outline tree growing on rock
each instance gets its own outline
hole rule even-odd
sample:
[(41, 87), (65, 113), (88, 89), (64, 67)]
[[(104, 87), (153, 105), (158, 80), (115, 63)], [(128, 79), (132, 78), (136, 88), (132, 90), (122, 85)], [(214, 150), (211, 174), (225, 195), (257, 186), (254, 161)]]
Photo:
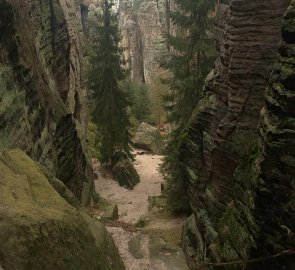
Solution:
[(117, 15), (113, 12), (112, 8), (114, 4), (113, 1), (102, 0), (102, 14), (98, 15), (99, 21), (95, 33), (92, 37), (92, 46), (89, 59), (90, 64), (89, 77), (89, 86), (91, 93), (91, 97), (93, 105), (93, 109), (91, 114), (92, 120), (97, 126), (99, 136), (98, 145), (100, 160), (103, 164), (111, 164), (114, 154), (118, 151), (122, 151), (126, 153), (128, 157), (132, 158), (131, 149), (131, 135), (129, 131), (131, 125), (128, 111), (129, 103), (127, 96), (122, 90), (119, 82), (126, 78), (126, 73), (123, 68), (124, 64), (121, 56), (123, 50), (119, 47), (120, 37), (118, 27), (118, 22)]
[(173, 128), (168, 142), (164, 150), (165, 157), (162, 169), (168, 182), (168, 199), (173, 210), (177, 212), (183, 212), (189, 209), (188, 202), (185, 190), (185, 167), (181, 158), (185, 150), (182, 143), (186, 134), (183, 130), (191, 116), (199, 101), (205, 78), (212, 68), (215, 57), (215, 49), (214, 42), (210, 34), (212, 21), (209, 17), (210, 12), (214, 10), (215, 4), (215, 0), (175, 0), (177, 8), (178, 9), (170, 14), (171, 20), (176, 30), (177, 35), (174, 36), (168, 33), (167, 40), (170, 50), (170, 58), (161, 65), (170, 72), (171, 76), (166, 82), (169, 86), (170, 90), (168, 94), (164, 96), (163, 102), (167, 113), (167, 120)]

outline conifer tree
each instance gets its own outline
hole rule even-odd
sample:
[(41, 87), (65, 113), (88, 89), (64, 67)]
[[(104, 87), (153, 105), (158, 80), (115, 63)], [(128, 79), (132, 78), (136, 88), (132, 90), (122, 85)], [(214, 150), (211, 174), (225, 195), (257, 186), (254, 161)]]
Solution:
[(123, 82), (123, 88), (128, 97), (132, 104), (131, 107), (131, 113), (139, 122), (146, 121), (150, 115), (151, 111), (150, 106), (150, 102), (149, 98), (148, 93), (149, 90), (147, 85), (143, 83), (138, 83), (134, 82), (129, 78)]
[(98, 145), (100, 157), (100, 161), (105, 164), (110, 164), (116, 151), (122, 151), (132, 158), (131, 149), (131, 135), (129, 131), (131, 126), (128, 111), (129, 102), (126, 95), (120, 87), (120, 82), (126, 77), (126, 73), (122, 67), (124, 64), (121, 58), (122, 50), (119, 46), (120, 38), (118, 27), (118, 22), (117, 15), (112, 10), (114, 3), (108, 0), (102, 0), (102, 13), (99, 17), (99, 23), (91, 38), (92, 40), (92, 46), (89, 59), (90, 64), (89, 77), (89, 87), (92, 93), (91, 99), (93, 103), (92, 120), (97, 126), (99, 135), (100, 136)]
[(165, 159), (162, 168), (168, 182), (168, 199), (172, 209), (177, 212), (182, 212), (188, 210), (189, 208), (185, 190), (185, 173), (184, 164), (182, 164), (182, 152), (180, 142), (182, 141), (183, 129), (186, 123), (191, 116), (199, 100), (204, 83), (205, 78), (212, 68), (215, 57), (215, 49), (214, 42), (210, 36), (211, 25), (212, 23), (208, 15), (214, 8), (215, 4), (215, 0), (176, 0), (177, 11), (171, 13), (171, 20), (174, 26), (178, 35), (174, 36), (168, 33), (167, 38), (167, 42), (171, 51), (169, 59), (161, 65), (171, 72), (171, 78), (165, 83), (168, 83), (170, 90), (168, 95), (164, 96), (164, 102), (168, 121), (174, 128), (170, 135), (170, 138), (164, 150)]

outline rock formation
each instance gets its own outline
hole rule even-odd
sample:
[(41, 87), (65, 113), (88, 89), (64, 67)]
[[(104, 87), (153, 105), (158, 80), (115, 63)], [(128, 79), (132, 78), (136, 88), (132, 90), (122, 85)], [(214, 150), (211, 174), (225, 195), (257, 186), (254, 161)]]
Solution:
[(83, 211), (69, 205), (53, 188), (38, 166), (25, 154), (21, 150), (0, 151), (0, 184), (1, 188), (0, 205), (0, 268), (5, 270), (24, 269), (56, 269), (121, 270), (125, 269), (119, 256), (118, 251), (103, 225), (89, 216)]
[(154, 154), (161, 154), (163, 150), (163, 146), (164, 144), (163, 139), (159, 131), (159, 129), (149, 124), (142, 122), (137, 131), (133, 140), (134, 147), (140, 149), (146, 150), (151, 152)]
[[(31, 157), (52, 171), (86, 205), (89, 201), (92, 185), (91, 175), (85, 155), (86, 116), (85, 112), (86, 98), (86, 91), (82, 77), (82, 51), (80, 39), (83, 35), (82, 29), (80, 1), (52, 0), (39, 1), (35, 0), (26, 1), (8, 0), (0, 0), (0, 7), (0, 103), (0, 145), (7, 148), (18, 147), (25, 151)], [(84, 199), (80, 198), (84, 193)]]
[[(220, 53), (215, 65), (215, 69), (208, 75), (202, 99), (198, 104), (192, 119), (193, 124), (189, 134), (191, 154), (184, 157), (187, 174), (186, 185), (193, 213), (185, 227), (183, 237), (183, 246), (188, 256), (194, 259), (189, 261), (193, 269), (206, 268), (202, 261), (220, 262), (227, 261), (244, 260), (248, 258), (266, 256), (280, 252), (294, 246), (294, 216), (288, 221), (286, 215), (294, 213), (294, 182), (292, 188), (293, 163), (294, 151), (287, 154), (283, 144), (291, 144), (290, 138), (294, 131), (289, 104), (292, 95), (289, 91), (292, 80), (292, 58), (291, 51), (293, 30), (290, 18), (294, 12), (290, 11), (286, 14), (283, 30), (283, 37), (289, 45), (282, 45), (280, 51), (282, 55), (274, 70), (262, 116), (260, 132), (262, 139), (260, 143), (261, 147), (257, 147), (259, 139), (257, 128), (260, 112), (264, 104), (266, 86), (275, 61), (281, 34), (281, 24), (283, 15), (290, 1), (233, 0), (228, 2), (223, 0), (219, 3), (216, 21), (216, 35)], [(249, 265), (249, 269), (291, 269), (290, 262), (282, 260), (276, 265), (272, 261), (259, 265)], [(245, 269), (247, 264), (231, 266), (227, 269)], [(277, 240), (272, 237), (273, 233), (278, 233)]]
[(119, 8), (120, 10), (120, 24), (122, 29), (123, 45), (126, 49), (125, 53), (129, 66), (133, 80), (137, 82), (145, 82), (150, 85), (161, 73), (165, 73), (159, 66), (160, 58), (164, 56), (168, 53), (168, 50), (164, 35), (168, 31), (167, 14), (168, 8), (170, 4), (168, 0), (138, 0), (134, 1), (128, 0), (121, 0)]
[[(252, 256), (259, 256), (277, 253), (283, 250), (294, 249), (295, 245), (295, 111), (294, 107), (295, 95), (295, 1), (293, 0), (284, 17), (282, 28), (282, 40), (279, 50), (279, 56), (272, 72), (266, 93), (265, 105), (262, 111), (259, 131), (260, 137), (260, 151), (261, 155), (259, 167), (259, 184), (255, 198), (254, 217), (258, 226), (262, 228), (256, 236), (255, 241), (258, 245), (252, 249)], [(295, 265), (294, 255), (293, 258), (287, 257), (280, 258), (276, 261), (271, 261), (265, 262), (259, 265), (259, 269), (293, 269)], [(273, 237), (275, 231), (276, 237)]]
[[(102, 224), (88, 216), (80, 207), (88, 205), (92, 194), (93, 182), (92, 172), (85, 156), (86, 130), (86, 91), (83, 79), (83, 61), (81, 39), (83, 38), (80, 1), (52, 0), (36, 1), (0, 0), (0, 187), (0, 269), (10, 270), (15, 269), (97, 269), (105, 270), (124, 269), (116, 247)], [(17, 147), (25, 151), (17, 150), (6, 150)]]
[(113, 176), (116, 181), (120, 184), (120, 186), (124, 187), (128, 189), (132, 189), (139, 183), (140, 179), (138, 174), (133, 164), (130, 160), (126, 159), (124, 159), (118, 161), (113, 168)]

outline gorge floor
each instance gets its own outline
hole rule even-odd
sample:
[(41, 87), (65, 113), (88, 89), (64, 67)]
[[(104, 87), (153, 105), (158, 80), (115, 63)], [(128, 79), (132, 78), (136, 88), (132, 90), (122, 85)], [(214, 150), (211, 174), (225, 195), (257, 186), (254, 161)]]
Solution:
[[(187, 270), (184, 253), (179, 246), (182, 227), (185, 217), (176, 218), (168, 214), (164, 207), (153, 204), (155, 198), (161, 200), (161, 185), (163, 178), (158, 170), (161, 163), (162, 156), (153, 155), (136, 151), (136, 158), (134, 165), (140, 177), (140, 183), (135, 186), (133, 190), (129, 190), (119, 186), (117, 182), (113, 180), (111, 174), (101, 169), (98, 165), (94, 165), (94, 171), (98, 176), (95, 182), (96, 191), (105, 199), (110, 203), (117, 204), (118, 208), (119, 218), (118, 222), (112, 222), (106, 223), (107, 229), (112, 236), (126, 267), (127, 270)], [(137, 228), (140, 224), (143, 228)]]

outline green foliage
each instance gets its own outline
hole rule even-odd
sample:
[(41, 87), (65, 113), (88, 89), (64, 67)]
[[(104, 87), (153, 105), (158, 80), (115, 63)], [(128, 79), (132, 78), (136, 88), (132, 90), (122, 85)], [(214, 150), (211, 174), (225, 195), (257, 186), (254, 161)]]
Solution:
[(171, 205), (177, 212), (189, 210), (185, 184), (186, 174), (185, 165), (182, 157), (185, 146), (186, 135), (184, 129), (198, 103), (204, 84), (205, 78), (212, 68), (215, 57), (215, 49), (214, 42), (210, 35), (211, 26), (212, 22), (208, 15), (214, 8), (215, 4), (215, 0), (175, 0), (178, 9), (170, 14), (172, 22), (175, 26), (177, 30), (177, 37), (167, 33), (167, 42), (171, 51), (169, 59), (162, 63), (162, 67), (168, 70), (172, 76), (164, 81), (169, 85), (170, 90), (168, 94), (164, 96), (163, 100), (165, 108), (167, 112), (167, 120), (174, 128), (164, 150), (165, 157), (162, 170), (167, 179), (168, 187), (168, 199)]
[(123, 86), (124, 92), (128, 95), (131, 105), (131, 112), (134, 117), (140, 122), (146, 122), (151, 112), (150, 106), (150, 102), (148, 94), (148, 87), (144, 84), (138, 84), (134, 82), (133, 82), (129, 79), (128, 79), (123, 82), (122, 88)]
[(163, 174), (167, 183), (167, 202), (169, 210), (176, 215), (186, 214), (190, 214), (191, 210), (190, 209), (189, 200), (186, 192), (186, 188), (184, 180), (186, 176), (185, 175), (185, 171), (182, 159), (183, 154), (181, 150), (180, 145), (183, 139), (179, 133), (183, 130), (177, 129), (172, 132), (169, 140), (166, 145), (163, 152), (164, 154), (164, 162), (161, 168), (161, 171)]
[(95, 158), (100, 159), (99, 156), (98, 140), (99, 136), (97, 129), (97, 127), (93, 122), (89, 122), (88, 124), (87, 131), (87, 152), (88, 158)]
[(131, 127), (130, 117), (128, 113), (128, 108), (130, 104), (126, 95), (122, 90), (119, 82), (126, 78), (126, 72), (122, 67), (124, 62), (121, 58), (122, 50), (119, 46), (120, 38), (118, 27), (118, 22), (117, 15), (112, 12), (113, 1), (104, 0), (102, 4), (103, 13), (97, 15), (99, 22), (91, 36), (92, 42), (89, 59), (90, 68), (89, 69), (89, 82), (91, 107), (93, 107), (92, 114), (92, 120), (97, 126), (99, 137), (98, 147), (99, 151), (100, 161), (105, 164), (110, 164), (114, 153), (117, 151), (124, 151), (128, 156), (132, 158), (131, 149), (131, 135), (129, 130)]
[(205, 78), (212, 68), (215, 57), (215, 48), (213, 39), (209, 35), (212, 21), (208, 18), (208, 14), (214, 7), (215, 0), (175, 0), (179, 9), (171, 14), (172, 21), (175, 25), (180, 33), (176, 36), (169, 34), (167, 36), (167, 42), (172, 50), (169, 60), (162, 63), (163, 67), (170, 71), (173, 77), (165, 82), (169, 84), (170, 92), (164, 98), (165, 107), (168, 113), (168, 121), (177, 125), (189, 119), (199, 99), (201, 91), (203, 87)]

